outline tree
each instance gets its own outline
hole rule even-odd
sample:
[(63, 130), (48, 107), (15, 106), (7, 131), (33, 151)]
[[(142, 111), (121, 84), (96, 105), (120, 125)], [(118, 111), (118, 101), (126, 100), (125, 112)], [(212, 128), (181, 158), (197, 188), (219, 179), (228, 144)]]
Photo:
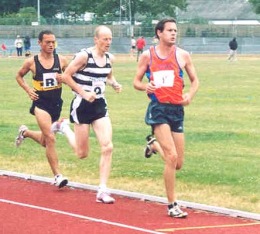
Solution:
[(89, 1), (83, 0), (74, 0), (73, 2), (70, 0), (65, 0), (65, 2), (63, 8), (59, 11), (67, 15), (73, 15), (76, 17), (81, 15), (88, 11), (89, 12), (91, 12), (91, 10), (95, 4), (96, 0)]
[(249, 0), (249, 2), (253, 5), (254, 11), (256, 14), (260, 14), (260, 0)]
[[(97, 3), (93, 8), (95, 13), (100, 17), (108, 13), (114, 13), (115, 16), (118, 16), (118, 12), (122, 11), (123, 10), (119, 8), (123, 7), (126, 11), (130, 2), (131, 6), (131, 15), (134, 22), (135, 19), (135, 14), (138, 13), (149, 16), (150, 17), (156, 17), (159, 15), (171, 16), (176, 17), (176, 9), (178, 8), (182, 10), (185, 10), (187, 6), (187, 1), (185, 0), (151, 0), (147, 1), (141, 0), (100, 0), (98, 5)], [(120, 3), (124, 4), (120, 7)]]
[(1, 0), (0, 5), (0, 14), (1, 16), (6, 15), (13, 13), (17, 13), (21, 7), (21, 1), (15, 1), (5, 0)]
[[(80, 12), (84, 10), (86, 10), (81, 7), (84, 3), (85, 5), (84, 0), (76, 0), (72, 1), (68, 0), (39, 0), (40, 6), (40, 12), (43, 17), (47, 18), (51, 18), (55, 16), (58, 12), (64, 12), (74, 10), (78, 12)], [(31, 7), (37, 9), (38, 5), (38, 0), (18, 0), (14, 1), (6, 0), (1, 0), (0, 5), (0, 15), (6, 15), (19, 12), (20, 8)]]
[(32, 22), (37, 21), (37, 13), (34, 7), (24, 7), (26, 8), (21, 8), (17, 14), (16, 13), (16, 18), (20, 20), (20, 22), (23, 22), (23, 24), (30, 25), (31, 23)]
[(12, 13), (7, 15), (6, 14), (4, 18), (0, 18), (0, 24), (5, 25), (21, 25), (19, 24), (26, 25), (31, 25), (32, 22), (37, 21), (37, 13), (34, 7), (26, 7), (25, 8), (21, 8), (18, 13)]
[[(187, 0), (151, 0), (147, 1), (143, 0), (93, 0), (89, 1), (83, 0), (20, 0), (13, 1), (7, 0), (1, 0), (0, 5), (0, 15), (3, 16), (8, 14), (17, 13), (21, 8), (30, 7), (34, 7), (37, 11), (37, 2), (40, 1), (40, 11), (41, 15), (45, 18), (53, 18), (58, 13), (63, 13), (66, 15), (74, 14), (75, 15), (79, 15), (87, 11), (90, 12), (95, 12), (98, 17), (102, 17), (105, 15), (111, 15), (115, 17), (119, 17), (119, 13), (123, 13), (130, 21), (129, 16), (131, 15), (134, 22), (136, 13), (148, 16), (151, 18), (156, 17), (158, 18), (159, 15), (166, 16), (170, 16), (175, 17), (177, 8), (185, 10), (187, 6)], [(124, 13), (128, 12), (128, 15)]]

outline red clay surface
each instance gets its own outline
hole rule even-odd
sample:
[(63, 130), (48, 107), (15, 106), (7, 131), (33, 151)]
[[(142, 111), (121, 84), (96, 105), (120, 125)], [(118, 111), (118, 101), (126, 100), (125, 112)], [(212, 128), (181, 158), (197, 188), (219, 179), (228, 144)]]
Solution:
[(84, 234), (88, 233), (93, 234), (106, 233), (110, 234), (153, 233), (195, 234), (260, 234), (260, 221), (231, 217), (192, 209), (185, 209), (189, 214), (188, 218), (182, 219), (171, 218), (166, 215), (166, 205), (153, 202), (146, 202), (121, 196), (113, 196), (117, 199), (115, 204), (102, 204), (94, 202), (96, 193), (92, 191), (77, 189), (68, 187), (61, 189), (47, 183), (42, 183), (30, 180), (21, 179), (14, 177), (0, 176), (0, 234), (44, 234), (48, 233), (53, 234)]

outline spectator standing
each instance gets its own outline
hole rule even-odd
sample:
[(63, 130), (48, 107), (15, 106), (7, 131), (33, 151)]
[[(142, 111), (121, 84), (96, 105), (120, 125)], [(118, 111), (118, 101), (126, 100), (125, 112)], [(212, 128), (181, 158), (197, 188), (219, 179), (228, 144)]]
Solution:
[(31, 41), (29, 36), (25, 36), (24, 40), (23, 44), (24, 42), (25, 55), (26, 57), (30, 56), (31, 52), (30, 53), (31, 47)]
[(143, 36), (141, 36), (141, 37), (137, 39), (136, 43), (137, 51), (137, 61), (139, 60), (139, 56), (143, 53), (144, 47), (146, 46), (146, 42)]
[(130, 51), (131, 57), (133, 57), (136, 51), (136, 38), (135, 40), (134, 36), (132, 36), (131, 41), (131, 50)]
[(229, 42), (229, 46), (230, 50), (228, 60), (231, 61), (236, 61), (237, 59), (237, 52), (238, 44), (235, 37)]
[(16, 49), (17, 53), (17, 56), (22, 56), (23, 48), (23, 41), (21, 37), (19, 36), (21, 35), (17, 35), (17, 37), (14, 44), (15, 44)]
[(6, 47), (5, 43), (2, 43), (1, 48), (3, 57), (4, 56), (5, 56), (7, 51), (7, 47)]

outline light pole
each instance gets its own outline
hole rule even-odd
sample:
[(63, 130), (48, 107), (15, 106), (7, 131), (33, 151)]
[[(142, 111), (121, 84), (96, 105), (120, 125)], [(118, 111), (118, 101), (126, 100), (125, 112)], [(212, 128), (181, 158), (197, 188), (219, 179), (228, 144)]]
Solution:
[(37, 0), (37, 13), (38, 25), (40, 25), (40, 0)]
[(122, 0), (120, 0), (120, 6), (119, 11), (120, 17), (119, 22), (120, 20), (120, 26), (121, 24), (122, 11), (121, 6), (122, 8)]
[(131, 0), (129, 0), (128, 4), (129, 2), (129, 14), (130, 28), (130, 36), (134, 36), (133, 28), (132, 21), (132, 13), (131, 4)]

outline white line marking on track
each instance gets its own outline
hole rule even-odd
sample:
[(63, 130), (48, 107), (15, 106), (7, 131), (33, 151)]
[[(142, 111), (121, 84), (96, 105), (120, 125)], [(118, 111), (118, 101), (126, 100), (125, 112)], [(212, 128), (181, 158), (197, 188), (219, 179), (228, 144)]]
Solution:
[(82, 219), (90, 220), (91, 221), (116, 226), (129, 229), (135, 230), (147, 233), (158, 234), (162, 234), (161, 232), (140, 228), (133, 226), (127, 225), (120, 223), (112, 222), (107, 220), (99, 219), (87, 216), (76, 214), (71, 213), (53, 209), (48, 208), (44, 207), (27, 204), (13, 201), (4, 199), (0, 199), (0, 202), (16, 205), (24, 207), (51, 212), (59, 214), (65, 215)]
[[(231, 209), (226, 208), (222, 207), (213, 206), (185, 201), (178, 200), (178, 203), (182, 206), (196, 210), (200, 210), (210, 212), (227, 215), (231, 217), (237, 217), (256, 220), (260, 221), (260, 214)], [(156, 202), (164, 204), (167, 204), (167, 199), (163, 197), (160, 197), (144, 194), (114, 189), (110, 189), (110, 192), (115, 195), (119, 195), (125, 197), (138, 199), (142, 201), (149, 201)], [(53, 181), (53, 178), (44, 177), (35, 175), (21, 173), (15, 172), (10, 171), (0, 170), (0, 176), (5, 176), (16, 177), (28, 180), (50, 183)], [(68, 186), (74, 188), (78, 188), (82, 189), (87, 190), (97, 191), (98, 187), (93, 185), (85, 184), (74, 182), (69, 182)]]

